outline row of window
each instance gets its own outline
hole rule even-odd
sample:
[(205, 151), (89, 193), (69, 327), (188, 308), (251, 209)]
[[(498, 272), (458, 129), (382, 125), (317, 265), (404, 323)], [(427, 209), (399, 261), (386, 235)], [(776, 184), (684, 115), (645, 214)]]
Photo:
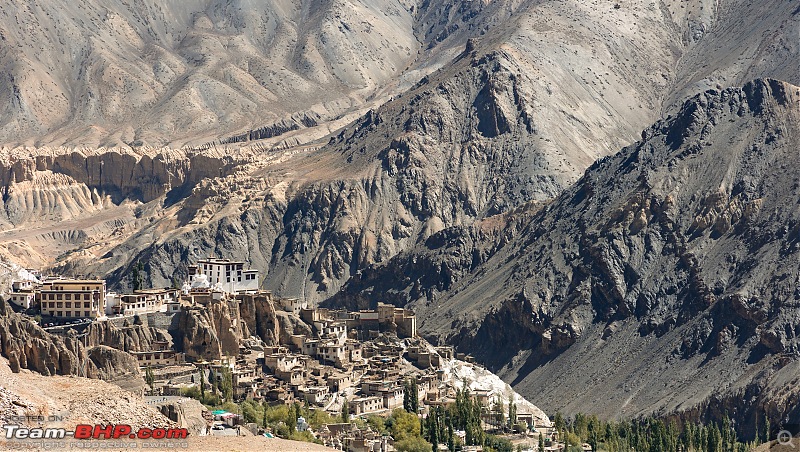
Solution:
[[(70, 288), (63, 286), (55, 286), (51, 289), (49, 290), (60, 291), (66, 291), (64, 290), (76, 291), (77, 289), (69, 287)], [(86, 291), (101, 290), (100, 287), (96, 287), (82, 286), (80, 290), (81, 291)]]
[[(72, 308), (72, 302), (47, 302), (42, 304), (42, 308), (52, 308), (50, 309), (66, 307), (67, 308)], [(83, 305), (84, 308), (90, 308), (92, 303), (88, 302), (84, 302)], [(75, 308), (81, 308), (81, 302), (75, 302)]]
[[(49, 293), (51, 294), (42, 294), (42, 300), (62, 300), (62, 294), (64, 300), (71, 300), (73, 294), (68, 293), (64, 294), (59, 293), (57, 294)], [(91, 293), (85, 293), (82, 298), (85, 300), (91, 300)], [(81, 294), (74, 294), (74, 300), (81, 300)]]

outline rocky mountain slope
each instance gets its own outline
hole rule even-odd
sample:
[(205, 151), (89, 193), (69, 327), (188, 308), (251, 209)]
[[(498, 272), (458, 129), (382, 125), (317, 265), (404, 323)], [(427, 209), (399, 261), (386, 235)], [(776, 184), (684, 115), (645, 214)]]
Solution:
[[(86, 2), (64, 9), (24, 2), (20, 8), (0, 13), (1, 58), (8, 69), (0, 87), (11, 101), (0, 114), (2, 194), (0, 255), (68, 274), (108, 275), (112, 287), (129, 288), (132, 265), (143, 264), (146, 285), (167, 286), (185, 277), (187, 264), (208, 254), (243, 259), (263, 271), (262, 287), (315, 302), (339, 293), (337, 302), (363, 303), (388, 280), (393, 303), (413, 302), (435, 314), (426, 328), (481, 353), (493, 367), (511, 365), (505, 376), (527, 389), (526, 371), (549, 368), (518, 350), (532, 350), (551, 359), (582, 337), (601, 319), (636, 317), (636, 323), (611, 323), (597, 334), (613, 338), (617, 328), (647, 338), (677, 330), (678, 318), (671, 320), (683, 286), (641, 276), (712, 281), (710, 294), (747, 280), (737, 273), (763, 264), (743, 256), (739, 250), (765, 239), (761, 232), (722, 249), (733, 257), (711, 275), (711, 264), (701, 272), (665, 229), (641, 244), (587, 235), (619, 220), (608, 213), (567, 209), (564, 195), (590, 203), (603, 199), (570, 187), (596, 161), (641, 138), (641, 131), (667, 114), (677, 115), (645, 133), (644, 143), (666, 137), (668, 152), (686, 152), (690, 136), (717, 151), (762, 119), (754, 106), (780, 104), (772, 81), (748, 85), (753, 93), (723, 89), (767, 76), (800, 85), (800, 9), (787, 0), (622, 1), (362, 2), (339, 3), (194, 0), (190, 2)], [(698, 199), (675, 199), (683, 210), (670, 221), (698, 223), (687, 236), (712, 229), (727, 238), (725, 224), (759, 208), (752, 198), (735, 198), (744, 188), (712, 187), (716, 173), (687, 166), (672, 184), (698, 184)], [(680, 102), (709, 88), (743, 100), (742, 115), (718, 117), (708, 130), (670, 133), (693, 121)], [(648, 231), (658, 210), (647, 197), (635, 202), (625, 193), (609, 191), (607, 202), (629, 203), (636, 229)], [(557, 300), (530, 322), (549, 322), (546, 327), (502, 328), (522, 320), (536, 300)], [(551, 228), (567, 241), (550, 245), (555, 253), (525, 254)], [(661, 242), (675, 241), (663, 260), (645, 262), (640, 248)], [(229, 320), (222, 316), (192, 319), (192, 330), (208, 335)], [(679, 404), (632, 398), (626, 414)], [(636, 161), (621, 164), (616, 156), (591, 169), (590, 176), (618, 162), (620, 182)], [(547, 287), (538, 293), (503, 280), (511, 274)], [(491, 268), (490, 293), (470, 284)], [(691, 324), (707, 311), (696, 306), (678, 317)], [(513, 344), (490, 356), (481, 345)], [(698, 339), (686, 356), (695, 356), (709, 341)], [(760, 226), (763, 233), (784, 219), (777, 215)], [(631, 264), (605, 263), (618, 251)], [(696, 100), (698, 115), (715, 113)], [(765, 278), (747, 290), (766, 291)], [(681, 407), (704, 397), (696, 390)], [(505, 343), (487, 331), (508, 332)], [(542, 370), (528, 378), (556, 377)], [(578, 258), (590, 262), (570, 270)]]
[(66, 8), (56, 4), (27, 1), (0, 13), (0, 37), (3, 42), (0, 61), (7, 68), (0, 84), (0, 91), (9, 101), (0, 113), (0, 142), (36, 145), (63, 144), (96, 146), (181, 144), (228, 138), (252, 130), (263, 135), (277, 131), (311, 126), (342, 114), (360, 105), (413, 62), (420, 46), (413, 33), (413, 4), (390, 1), (351, 2), (281, 1), (260, 2), (208, 0), (172, 2), (147, 1), (132, 3), (118, 0), (110, 2), (83, 2)]
[[(590, 411), (613, 417), (685, 411), (697, 416), (730, 414), (744, 425), (755, 425), (756, 413), (766, 411), (776, 419), (796, 419), (798, 345), (796, 332), (800, 278), (800, 178), (797, 145), (800, 139), (800, 87), (773, 80), (759, 80), (738, 88), (708, 91), (689, 100), (676, 114), (643, 131), (641, 141), (593, 165), (579, 182), (532, 216), (514, 238), (474, 269), (457, 259), (463, 246), (453, 239), (445, 247), (454, 256), (441, 260), (441, 265), (452, 265), (458, 277), (445, 292), (421, 278), (406, 282), (407, 292), (397, 291), (422, 315), (421, 329), (426, 335), (471, 352), (547, 411)], [(371, 272), (371, 283), (361, 281), (361, 287), (377, 289), (400, 273), (411, 257), (401, 256)], [(419, 287), (433, 289), (438, 296), (431, 300)]]
[[(283, 295), (323, 301), (362, 269), (424, 243), (432, 235), (450, 226), (472, 227), (475, 222), (517, 208), (529, 201), (550, 199), (574, 182), (593, 161), (635, 140), (639, 132), (684, 95), (719, 84), (743, 83), (746, 77), (777, 75), (793, 82), (798, 15), (789, 2), (773, 0), (764, 6), (764, 16), (752, 16), (748, 4), (731, 0), (726, 2), (627, 2), (618, 6), (607, 2), (506, 2), (414, 5), (412, 31), (423, 47), (415, 65), (404, 72), (391, 96), (375, 97), (372, 109), (349, 126), (351, 116), (288, 132), (294, 142), (281, 136), (193, 150), (117, 149), (73, 152), (70, 148), (7, 149), (5, 168), (33, 168), (15, 172), (4, 188), (5, 221), (15, 226), (2, 240), (3, 251), (66, 273), (110, 274), (111, 282), (125, 288), (129, 266), (142, 261), (149, 285), (169, 285), (185, 276), (186, 263), (209, 254), (243, 258), (267, 274), (263, 285)], [(721, 48), (733, 42), (748, 46), (748, 56), (724, 58), (705, 68), (696, 61), (712, 61), (711, 55), (737, 55), (737, 46)], [(96, 154), (83, 171), (60, 162)], [(39, 212), (70, 212), (81, 221), (63, 221), (68, 215), (41, 216)], [(115, 169), (98, 180), (104, 161)]]

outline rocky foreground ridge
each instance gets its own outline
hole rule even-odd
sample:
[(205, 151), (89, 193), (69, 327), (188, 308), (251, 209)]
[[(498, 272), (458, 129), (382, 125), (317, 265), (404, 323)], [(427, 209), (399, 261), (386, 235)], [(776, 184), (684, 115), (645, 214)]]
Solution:
[[(678, 113), (643, 131), (641, 141), (593, 165), (578, 183), (526, 220), (520, 232), (483, 263), (475, 267), (462, 257), (470, 236), (454, 229), (438, 254), (440, 267), (451, 267), (447, 273), (417, 275), (395, 290), (395, 301), (405, 301), (421, 313), (423, 334), (474, 353), (525, 395), (550, 411), (593, 411), (613, 418), (679, 412), (698, 417), (718, 417), (727, 412), (743, 426), (755, 426), (756, 414), (766, 412), (776, 420), (798, 420), (796, 408), (800, 345), (797, 332), (800, 273), (800, 163), (796, 145), (800, 140), (800, 88), (777, 80), (758, 80), (739, 88), (708, 91), (689, 100)], [(365, 273), (370, 280), (356, 280), (331, 301), (343, 302), (395, 281), (411, 261), (431, 259), (431, 245), (417, 254), (407, 253)]]

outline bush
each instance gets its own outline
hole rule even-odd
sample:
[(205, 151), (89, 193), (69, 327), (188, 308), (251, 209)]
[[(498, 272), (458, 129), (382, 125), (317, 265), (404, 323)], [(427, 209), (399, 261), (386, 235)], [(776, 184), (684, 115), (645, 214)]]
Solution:
[(262, 419), (262, 415), (263, 410), (257, 409), (251, 404), (245, 401), (242, 405), (242, 414), (246, 423), (259, 423)]
[(391, 429), (392, 435), (396, 441), (402, 441), (409, 438), (420, 437), (420, 431), (421, 427), (419, 418), (414, 414), (406, 412), (404, 409), (398, 408), (393, 411), (390, 419), (387, 423), (391, 425)]
[(270, 425), (278, 422), (285, 421), (288, 417), (289, 411), (289, 407), (286, 405), (280, 405), (276, 406), (267, 408), (267, 421)]
[(307, 412), (306, 420), (312, 428), (317, 429), (324, 424), (335, 423), (339, 421), (323, 410), (312, 409)]
[(370, 427), (375, 431), (379, 433), (387, 433), (386, 423), (384, 418), (380, 416), (375, 415), (371, 415), (367, 417), (367, 422)]
[(500, 437), (492, 435), (487, 435), (486, 437), (485, 446), (489, 447), (494, 450), (500, 452), (513, 452), (514, 448), (511, 442), (507, 439)]
[(315, 442), (316, 440), (312, 434), (308, 431), (298, 432), (300, 431), (297, 431), (290, 433), (288, 439), (296, 441), (311, 442)]
[(396, 450), (400, 452), (428, 452), (432, 450), (432, 444), (427, 442), (422, 438), (418, 436), (404, 439), (395, 443), (394, 445)]

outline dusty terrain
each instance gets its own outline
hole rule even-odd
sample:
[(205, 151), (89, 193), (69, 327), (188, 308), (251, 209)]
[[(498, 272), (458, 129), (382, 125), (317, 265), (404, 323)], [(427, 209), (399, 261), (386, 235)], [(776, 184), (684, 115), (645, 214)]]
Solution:
[[(10, 424), (37, 427), (74, 429), (77, 424), (130, 424), (134, 429), (141, 428), (176, 427), (173, 423), (155, 409), (147, 405), (143, 399), (113, 385), (99, 380), (76, 377), (59, 376), (45, 377), (35, 372), (23, 370), (19, 373), (12, 373), (5, 358), (0, 358), (0, 425)], [(245, 437), (190, 437), (185, 440), (189, 450), (206, 451), (319, 451), (332, 450), (322, 446), (300, 442), (249, 436)], [(64, 421), (19, 423), (10, 420), (12, 416), (62, 416)], [(25, 450), (60, 450), (56, 443), (54, 447), (26, 447)], [(102, 450), (136, 450), (132, 449), (104, 448)], [(0, 447), (8, 446), (4, 438), (0, 443)], [(149, 450), (177, 450), (173, 448), (148, 449)], [(65, 444), (77, 440), (66, 439)]]

